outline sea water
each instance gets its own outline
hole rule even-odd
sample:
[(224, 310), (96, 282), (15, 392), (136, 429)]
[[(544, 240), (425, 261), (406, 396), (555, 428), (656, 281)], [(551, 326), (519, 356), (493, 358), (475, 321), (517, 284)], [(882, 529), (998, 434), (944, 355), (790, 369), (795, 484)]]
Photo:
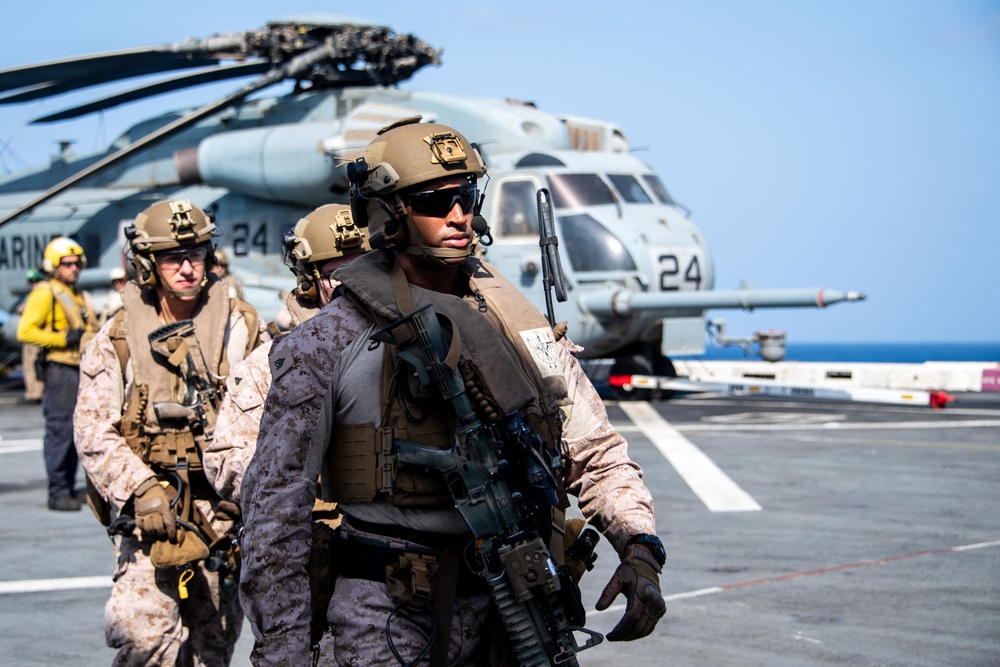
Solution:
[[(922, 343), (799, 343), (788, 341), (785, 360), (807, 362), (870, 362), (893, 363), (921, 363), (931, 361), (959, 361), (1000, 362), (1000, 342)], [(705, 355), (694, 357), (683, 357), (710, 360), (758, 360), (757, 346), (750, 346), (750, 354), (738, 347), (718, 348), (707, 345)]]

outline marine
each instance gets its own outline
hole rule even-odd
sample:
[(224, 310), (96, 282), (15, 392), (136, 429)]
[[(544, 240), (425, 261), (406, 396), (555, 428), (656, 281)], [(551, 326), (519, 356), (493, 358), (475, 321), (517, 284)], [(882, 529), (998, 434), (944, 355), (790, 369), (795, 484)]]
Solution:
[[(349, 205), (329, 204), (318, 208), (301, 219), (283, 240), (284, 260), (296, 278), (296, 286), (286, 299), (286, 306), (278, 315), (283, 324), (269, 323), (269, 331), (276, 336), (309, 319), (333, 299), (338, 282), (333, 277), (333, 272), (368, 251), (367, 231), (354, 225)], [(203, 455), (206, 476), (222, 497), (235, 503), (240, 503), (240, 488), (246, 467), (254, 452), (264, 403), (271, 381), (268, 359), (272, 341), (268, 341), (233, 368), (227, 381), (228, 389), (220, 407), (215, 437)], [(316, 655), (312, 665), (334, 665), (332, 643), (324, 622), (319, 620), (313, 623), (311, 640)], [(313, 508), (313, 521), (335, 529), (340, 524), (341, 515), (335, 504), (317, 498)]]
[(243, 623), (235, 583), (238, 574), (233, 532), (239, 509), (219, 497), (207, 482), (200, 459), (214, 433), (217, 409), (228, 372), (260, 343), (262, 331), (257, 313), (251, 305), (229, 296), (227, 288), (211, 271), (214, 224), (200, 208), (184, 200), (157, 202), (140, 213), (126, 231), (129, 254), (138, 276), (122, 290), (123, 308), (100, 329), (82, 359), (79, 399), (74, 416), (77, 448), (88, 479), (88, 501), (113, 538), (116, 564), (112, 592), (105, 609), (105, 640), (116, 652), (114, 665), (175, 665), (228, 666)]
[[(496, 622), (487, 623), (493, 603), (485, 581), (463, 563), (462, 555), (476, 552), (471, 529), (438, 471), (396, 465), (401, 441), (446, 451), (457, 436), (455, 416), (444, 396), (414, 378), (417, 374), (394, 346), (371, 337), (430, 306), (449, 319), (452, 343), (447, 368), (462, 370), (482, 422), (496, 424), (500, 414), (523, 418), (545, 454), (561, 499), (552, 506), (545, 557), (563, 561), (559, 539), (566, 496), (574, 496), (585, 518), (605, 535), (622, 561), (597, 603), (605, 609), (622, 593), (628, 609), (608, 640), (634, 640), (649, 634), (666, 611), (657, 580), (666, 556), (657, 535), (652, 501), (638, 465), (628, 458), (626, 441), (611, 427), (602, 403), (575, 359), (572, 341), (553, 332), (545, 318), (490, 266), (473, 257), (477, 243), (489, 230), (481, 216), (479, 182), (487, 172), (479, 152), (455, 129), (415, 118), (384, 127), (350, 168), (352, 218), (367, 227), (373, 251), (335, 273), (342, 295), (273, 344), (269, 357), (270, 383), (254, 453), (243, 478), (240, 495), (244, 511), (242, 602), (256, 639), (251, 659), (255, 665), (298, 665), (309, 661), (312, 612), (316, 599), (332, 631), (338, 665), (415, 664), (429, 656), (433, 665), (487, 664)], [(330, 540), (329, 563), (336, 573), (331, 590), (317, 591), (308, 574), (317, 559), (312, 510), (320, 476), (325, 500), (337, 502), (345, 518)]]
[[(332, 300), (335, 289), (340, 283), (333, 278), (334, 271), (346, 265), (369, 250), (367, 230), (356, 227), (348, 205), (331, 204), (320, 207), (303, 217), (283, 239), (284, 261), (296, 278), (296, 286), (286, 298), (284, 308), (268, 327), (271, 334), (277, 336), (310, 319)], [(259, 347), (243, 361), (233, 367), (227, 382), (228, 389), (221, 402), (215, 437), (206, 450), (204, 457), (205, 472), (216, 491), (224, 498), (236, 503), (240, 503), (240, 488), (246, 467), (254, 451), (265, 399), (271, 382), (268, 358), (273, 340)]]

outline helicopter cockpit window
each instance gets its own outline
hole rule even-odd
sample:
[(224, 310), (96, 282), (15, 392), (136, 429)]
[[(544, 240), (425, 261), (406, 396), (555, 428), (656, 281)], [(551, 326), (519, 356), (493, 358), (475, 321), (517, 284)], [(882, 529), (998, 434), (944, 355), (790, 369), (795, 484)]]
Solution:
[(627, 203), (637, 203), (641, 204), (652, 203), (652, 200), (642, 187), (636, 178), (631, 175), (622, 175), (608, 174), (609, 179), (622, 198)]
[(552, 174), (547, 177), (554, 207), (558, 209), (573, 208), (580, 208), (590, 206), (615, 204), (615, 200), (607, 184), (596, 174)]
[(536, 187), (534, 181), (508, 181), (501, 184), (500, 197), (498, 236), (538, 235), (536, 195)]
[(658, 177), (654, 174), (646, 174), (643, 177), (647, 184), (652, 190), (659, 201), (664, 204), (671, 205), (677, 205), (670, 195), (667, 190)]
[(564, 247), (572, 268), (576, 272), (635, 271), (636, 265), (622, 242), (594, 218), (587, 214), (558, 216), (560, 244)]

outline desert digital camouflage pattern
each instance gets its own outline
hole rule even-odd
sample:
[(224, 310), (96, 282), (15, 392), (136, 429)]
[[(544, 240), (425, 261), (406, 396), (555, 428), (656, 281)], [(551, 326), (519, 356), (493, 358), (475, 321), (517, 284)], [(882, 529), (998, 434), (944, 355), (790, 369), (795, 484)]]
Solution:
[[(199, 667), (224, 667), (228, 665), (243, 623), (236, 589), (220, 590), (219, 574), (206, 571), (202, 562), (195, 565), (193, 578), (187, 583), (188, 599), (181, 603), (178, 588), (179, 569), (156, 569), (149, 559), (152, 543), (135, 531), (131, 535), (114, 538), (116, 565), (112, 594), (105, 608), (105, 636), (108, 646), (119, 649), (114, 665), (192, 664)], [(130, 394), (135, 372), (130, 354), (124, 374), (110, 336), (111, 320), (97, 334), (82, 358), (80, 390), (74, 418), (75, 437), (82, 464), (99, 493), (110, 504), (112, 520), (118, 517), (138, 486), (154, 473), (130, 447), (120, 433), (125, 397)], [(230, 364), (236, 364), (243, 359), (248, 339), (247, 323), (241, 311), (234, 306), (229, 319), (226, 355)], [(229, 517), (216, 516), (216, 507), (206, 499), (194, 501), (219, 536), (232, 526)]]
[[(237, 484), (244, 511), (244, 567), (241, 586), (244, 608), (257, 639), (252, 659), (256, 665), (303, 664), (309, 659), (309, 620), (310, 596), (307, 566), (311, 541), (311, 509), (317, 492), (316, 475), (306, 460), (331, 379), (344, 373), (343, 354), (354, 342), (371, 334), (373, 325), (346, 299), (338, 299), (274, 344), (270, 352), (271, 387), (263, 409), (256, 449), (242, 484)], [(655, 534), (652, 500), (641, 480), (641, 469), (627, 457), (627, 443), (610, 425), (602, 402), (569, 351), (574, 347), (566, 338), (560, 344), (568, 351), (565, 378), (570, 398), (563, 436), (572, 461), (565, 471), (567, 491), (578, 498), (580, 509), (621, 554), (629, 537), (644, 533)], [(386, 614), (377, 601), (372, 603), (377, 614), (362, 608), (371, 600), (368, 582), (339, 579), (329, 613), (330, 621), (340, 625), (349, 614), (363, 614), (365, 629), (384, 626)], [(337, 655), (349, 664), (395, 664), (386, 647), (362, 646), (371, 636), (352, 634), (341, 628), (337, 632)], [(463, 634), (471, 631), (468, 623), (456, 622), (451, 640), (452, 648), (463, 643)], [(404, 627), (402, 623), (393, 640), (421, 646), (427, 641), (418, 635), (403, 640)], [(254, 358), (254, 372), (261, 373), (260, 359)], [(239, 416), (226, 418), (231, 425)]]
[(209, 482), (222, 498), (238, 503), (244, 473), (255, 450), (264, 404), (271, 382), (271, 376), (268, 359), (273, 341), (269, 341), (256, 349), (245, 359), (232, 367), (226, 385), (227, 389), (220, 406), (216, 424), (215, 437), (203, 453), (203, 466)]

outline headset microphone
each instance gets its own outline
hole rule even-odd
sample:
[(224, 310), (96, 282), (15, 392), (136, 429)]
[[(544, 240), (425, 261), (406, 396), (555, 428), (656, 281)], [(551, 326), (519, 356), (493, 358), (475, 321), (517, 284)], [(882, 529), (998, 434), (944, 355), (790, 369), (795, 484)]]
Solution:
[(485, 246), (489, 246), (493, 244), (493, 240), (488, 223), (484, 217), (480, 215), (476, 215), (471, 222), (471, 226), (473, 230), (480, 238), (480, 243)]

